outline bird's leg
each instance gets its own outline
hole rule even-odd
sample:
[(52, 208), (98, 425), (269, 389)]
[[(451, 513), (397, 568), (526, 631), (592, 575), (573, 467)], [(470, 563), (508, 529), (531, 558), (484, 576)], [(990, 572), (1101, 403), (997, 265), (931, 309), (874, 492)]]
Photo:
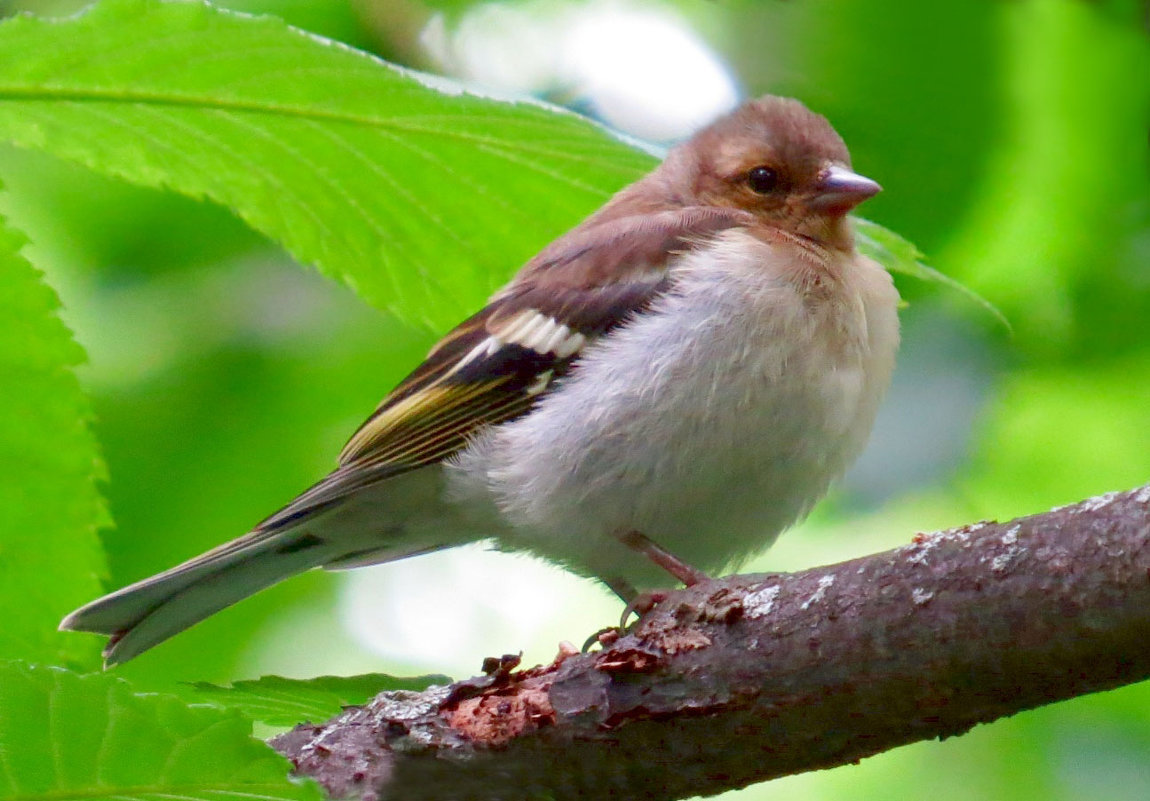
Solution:
[(707, 574), (688, 564), (660, 546), (639, 531), (631, 530), (617, 536), (623, 544), (644, 555), (657, 565), (688, 587), (706, 580), (710, 577)]
[(613, 591), (624, 603), (629, 603), (640, 594), (638, 591), (631, 583), (624, 579), (617, 577), (602, 578), (602, 580), (612, 592)]
[[(641, 532), (635, 530), (631, 530), (618, 535), (620, 542), (644, 555), (679, 581), (689, 587), (708, 579), (709, 575), (690, 565), (660, 546)], [(667, 591), (654, 590), (637, 593), (628, 583), (631, 593), (630, 597), (620, 594), (627, 603), (620, 620), (620, 628), (625, 628), (628, 619), (633, 612), (640, 618), (654, 608), (666, 598)]]
[[(619, 636), (626, 627), (628, 618), (633, 614), (641, 617), (654, 608), (667, 597), (667, 590), (652, 590), (640, 592), (628, 580), (615, 576), (600, 579), (626, 603), (618, 627), (609, 627), (592, 634), (584, 644), (582, 649), (585, 653), (595, 644), (607, 645)], [(707, 574), (690, 565), (657, 544), (639, 531), (631, 530), (616, 535), (617, 539), (626, 546), (642, 554), (686, 586), (691, 586), (709, 578)]]

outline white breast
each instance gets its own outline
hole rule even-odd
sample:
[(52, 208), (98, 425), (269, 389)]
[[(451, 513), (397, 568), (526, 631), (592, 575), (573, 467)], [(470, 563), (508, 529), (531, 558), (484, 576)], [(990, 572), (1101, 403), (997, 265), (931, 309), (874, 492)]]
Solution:
[(497, 506), (503, 545), (529, 550), (584, 573), (644, 586), (666, 586), (670, 581), (659, 569), (616, 543), (613, 534), (637, 529), (689, 563), (709, 572), (728, 566), (769, 545), (781, 530), (803, 516), (861, 449), (890, 376), (897, 340), (896, 295), (885, 270), (859, 258), (816, 268), (793, 248), (769, 245), (741, 231), (729, 231), (709, 247), (682, 257), (672, 268), (677, 288), (647, 313), (586, 350), (575, 371), (529, 415), (493, 429), (458, 457), (451, 468), (455, 497), (473, 502), (484, 495)]

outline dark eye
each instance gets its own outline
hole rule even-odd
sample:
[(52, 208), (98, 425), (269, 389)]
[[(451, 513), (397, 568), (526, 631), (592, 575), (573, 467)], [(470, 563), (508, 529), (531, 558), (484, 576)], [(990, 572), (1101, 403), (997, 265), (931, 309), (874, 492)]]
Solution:
[(778, 174), (776, 170), (770, 167), (764, 166), (757, 166), (750, 170), (747, 176), (748, 184), (754, 192), (761, 194), (768, 194), (776, 188), (778, 181)]

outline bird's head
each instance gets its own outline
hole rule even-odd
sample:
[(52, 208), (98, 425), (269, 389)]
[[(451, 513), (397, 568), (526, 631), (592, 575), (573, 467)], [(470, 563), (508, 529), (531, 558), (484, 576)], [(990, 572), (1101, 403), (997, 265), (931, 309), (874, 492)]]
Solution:
[(849, 249), (852, 240), (843, 218), (855, 206), (878, 193), (881, 187), (875, 182), (854, 172), (843, 140), (823, 116), (813, 113), (797, 100), (768, 96), (747, 103), (714, 123), (671, 152), (663, 166), (665, 184), (683, 203), (737, 208), (754, 214), (763, 224), (812, 239), (824, 245)]

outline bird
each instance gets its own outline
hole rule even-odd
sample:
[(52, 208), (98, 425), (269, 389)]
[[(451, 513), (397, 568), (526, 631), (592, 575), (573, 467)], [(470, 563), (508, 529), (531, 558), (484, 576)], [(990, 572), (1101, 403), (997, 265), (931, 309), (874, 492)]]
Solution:
[(604, 584), (628, 603), (675, 581), (689, 586), (742, 563), (803, 517), (861, 452), (891, 377), (899, 341), (898, 294), (886, 269), (858, 252), (848, 212), (880, 191), (878, 183), (853, 171), (847, 146), (828, 121), (795, 99), (767, 95), (745, 103), (670, 150), (658, 166), (531, 258), (481, 309), (449, 332), (349, 438), (334, 470), (244, 535), (190, 560), (93, 601), (65, 617), (60, 629), (106, 634), (105, 666), (123, 663), (215, 613), (277, 582), (312, 568), (342, 569), (382, 563), (474, 542), (528, 553)]

